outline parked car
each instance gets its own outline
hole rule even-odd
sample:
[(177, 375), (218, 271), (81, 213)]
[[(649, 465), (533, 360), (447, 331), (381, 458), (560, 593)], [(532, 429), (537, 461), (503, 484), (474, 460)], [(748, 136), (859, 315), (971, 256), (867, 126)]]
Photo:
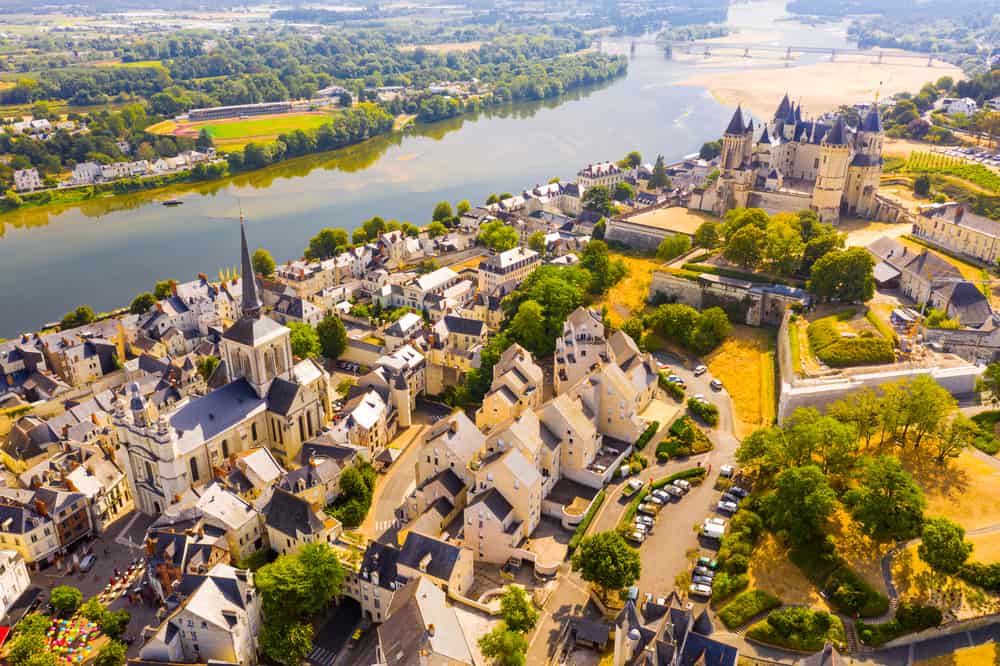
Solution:
[(660, 506), (655, 504), (647, 503), (643, 503), (639, 505), (638, 510), (641, 514), (642, 513), (655, 516), (659, 512)]
[(634, 531), (642, 533), (644, 536), (648, 534), (650, 530), (649, 526), (636, 520), (632, 526)]
[(711, 587), (713, 580), (710, 578), (702, 576), (694, 576), (692, 580), (696, 584), (705, 585)]
[(741, 499), (745, 498), (750, 493), (745, 489), (738, 486), (734, 486), (729, 489), (728, 493), (733, 495)]
[(640, 544), (646, 539), (645, 535), (641, 532), (637, 531), (633, 531), (626, 537), (630, 540)]
[(696, 377), (701, 375), (707, 372), (707, 367), (704, 365), (699, 365), (694, 368), (693, 373)]
[(83, 558), (81, 560), (79, 569), (81, 573), (88, 573), (93, 567), (96, 561), (96, 556), (92, 554), (88, 554)]
[(720, 499), (723, 501), (731, 502), (737, 504), (743, 499), (729, 492), (724, 492)]
[(629, 480), (623, 492), (626, 496), (630, 496), (641, 490), (646, 483), (640, 479), (633, 478)]
[(730, 464), (725, 464), (720, 467), (720, 476), (727, 478), (731, 478), (735, 473), (735, 467)]
[(684, 491), (680, 488), (672, 484), (667, 484), (663, 489), (670, 495), (676, 498), (680, 498), (684, 495)]
[(677, 384), (681, 386), (685, 386), (685, 381), (680, 377), (676, 375), (670, 374), (667, 379), (668, 382)]
[(723, 385), (721, 381), (717, 379), (712, 379), (710, 383), (711, 388), (716, 391), (722, 391)]
[(655, 521), (651, 517), (647, 516), (637, 516), (635, 520), (651, 527), (654, 525)]
[(689, 588), (689, 593), (693, 596), (697, 596), (706, 598), (710, 598), (712, 593), (712, 589), (710, 586), (702, 584), (692, 584)]
[(673, 485), (677, 486), (686, 493), (691, 489), (691, 483), (684, 479), (678, 479), (673, 481)]
[(663, 505), (665, 503), (663, 499), (655, 495), (652, 494), (647, 496), (647, 502), (659, 505)]
[(717, 506), (718, 510), (723, 512), (730, 513), (735, 513), (738, 509), (738, 505), (734, 502), (722, 500), (718, 502)]
[(662, 489), (657, 489), (652, 492), (652, 495), (661, 499), (665, 503), (671, 500), (670, 494), (666, 491)]
[(696, 566), (694, 570), (694, 574), (698, 576), (708, 577), (709, 578), (714, 579), (716, 572), (704, 566)]
[(696, 402), (707, 403), (707, 401), (705, 398), (704, 394), (698, 394), (692, 395), (692, 399), (696, 401)]
[(714, 559), (707, 556), (700, 556), (697, 561), (698, 566), (707, 568), (711, 570), (715, 570), (718, 566), (718, 562)]

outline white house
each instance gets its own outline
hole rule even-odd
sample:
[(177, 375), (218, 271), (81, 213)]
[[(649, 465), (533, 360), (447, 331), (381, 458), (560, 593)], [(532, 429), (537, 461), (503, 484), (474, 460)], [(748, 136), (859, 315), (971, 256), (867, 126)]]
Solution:
[(17, 551), (0, 549), (0, 617), (5, 616), (11, 606), (30, 585), (28, 571), (23, 558)]
[(33, 168), (29, 169), (16, 170), (13, 175), (14, 183), (14, 187), (16, 191), (21, 192), (32, 191), (43, 187), (43, 183), (37, 169)]

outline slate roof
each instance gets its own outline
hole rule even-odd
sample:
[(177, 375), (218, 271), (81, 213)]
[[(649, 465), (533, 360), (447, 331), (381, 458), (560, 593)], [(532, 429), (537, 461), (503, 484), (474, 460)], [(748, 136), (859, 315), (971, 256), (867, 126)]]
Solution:
[(449, 332), (466, 335), (481, 335), (485, 332), (486, 325), (484, 321), (449, 315), (442, 318)]
[(742, 135), (745, 131), (741, 106), (738, 105), (725, 131), (725, 134), (736, 135)]
[(262, 342), (289, 330), (269, 317), (264, 317), (243, 317), (223, 333), (223, 338), (248, 346), (253, 346), (258, 342)]
[(883, 127), (877, 104), (874, 104), (862, 120), (860, 130), (866, 132), (883, 132)]
[(475, 501), (469, 508), (479, 507), (479, 509), (486, 509), (501, 522), (511, 513), (512, 507), (499, 491), (494, 488), (489, 490), (477, 497)]
[(398, 557), (398, 563), (413, 569), (420, 570), (420, 563), (430, 554), (430, 559), (427, 563), (426, 570), (427, 574), (440, 580), (448, 581), (458, 560), (461, 551), (460, 547), (451, 544), (416, 532), (409, 531)]
[(947, 300), (947, 309), (950, 316), (958, 318), (960, 323), (965, 326), (977, 327), (993, 315), (988, 298), (972, 283), (967, 281), (957, 282), (947, 283), (937, 288)]
[(451, 495), (455, 496), (465, 488), (465, 482), (450, 468), (446, 468), (427, 481), (425, 485), (435, 482), (440, 482)]
[(274, 379), (269, 389), (267, 396), (267, 410), (284, 416), (289, 413), (301, 388), (299, 384), (291, 382), (279, 377)]
[(241, 379), (189, 402), (177, 410), (170, 418), (170, 424), (177, 431), (178, 449), (183, 453), (191, 450), (227, 430), (242, 421), (265, 409), (265, 405), (245, 380)]
[(372, 573), (378, 573), (378, 586), (387, 589), (391, 589), (394, 582), (398, 580), (397, 564), (400, 553), (399, 549), (391, 545), (380, 543), (372, 540), (368, 545), (361, 564), (360, 571), (367, 571), (370, 579)]
[(834, 125), (824, 139), (824, 142), (833, 145), (846, 145), (847, 141), (846, 132), (842, 116), (838, 115)]
[(270, 500), (263, 509), (266, 525), (293, 538), (298, 538), (299, 534), (314, 534), (323, 530), (325, 525), (321, 518), (314, 512), (308, 502), (276, 487)]

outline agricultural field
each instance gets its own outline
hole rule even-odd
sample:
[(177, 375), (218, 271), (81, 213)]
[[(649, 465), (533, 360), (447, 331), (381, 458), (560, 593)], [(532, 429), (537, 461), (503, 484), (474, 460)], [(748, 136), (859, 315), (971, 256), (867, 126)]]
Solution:
[(1000, 193), (1000, 175), (983, 165), (969, 163), (963, 160), (942, 154), (925, 152), (912, 152), (907, 160), (901, 165), (900, 170), (907, 172), (951, 175), (970, 182), (988, 192), (995, 194)]
[(225, 119), (196, 122), (165, 121), (150, 127), (148, 131), (159, 134), (196, 137), (202, 129), (206, 129), (215, 142), (217, 148), (223, 151), (240, 149), (247, 144), (254, 142), (263, 143), (275, 140), (281, 134), (301, 130), (307, 131), (313, 130), (330, 121), (333, 114), (326, 112), (304, 112), (298, 113), (256, 117), (244, 119)]
[(731, 333), (719, 347), (705, 358), (706, 363), (713, 375), (721, 381), (732, 398), (736, 421), (734, 425), (737, 437), (742, 438), (754, 430), (772, 423), (776, 416), (774, 335), (767, 330), (740, 325), (734, 325)]

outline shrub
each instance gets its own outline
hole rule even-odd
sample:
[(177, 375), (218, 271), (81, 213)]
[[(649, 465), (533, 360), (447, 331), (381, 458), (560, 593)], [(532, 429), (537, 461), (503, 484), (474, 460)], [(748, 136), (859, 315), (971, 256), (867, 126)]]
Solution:
[(635, 442), (633, 447), (637, 450), (643, 449), (653, 436), (658, 432), (660, 425), (659, 421), (652, 421)]
[(277, 553), (270, 549), (262, 549), (244, 557), (236, 564), (237, 568), (244, 569), (248, 569), (254, 571), (265, 565), (270, 563), (276, 559)]
[(728, 629), (734, 629), (741, 626), (756, 615), (775, 608), (781, 605), (780, 599), (762, 590), (747, 590), (738, 595), (720, 611), (719, 617)]
[(605, 490), (601, 489), (595, 497), (582, 521), (577, 526), (568, 544), (568, 551), (571, 555), (584, 536), (595, 515), (603, 503), (606, 495)]
[(662, 381), (661, 385), (666, 393), (677, 402), (683, 402), (685, 395), (685, 389), (677, 383)]
[(868, 624), (860, 620), (855, 621), (859, 638), (866, 644), (877, 647), (908, 633), (912, 633), (939, 626), (942, 621), (942, 614), (940, 610), (932, 606), (923, 606), (907, 602), (901, 602), (893, 619), (885, 623), (879, 624)]
[(719, 421), (719, 412), (718, 407), (711, 403), (701, 401), (690, 398), (687, 402), (688, 409), (707, 424), (711, 426), (717, 425)]
[(840, 619), (824, 611), (817, 611), (800, 607), (790, 607), (773, 611), (765, 621), (756, 624), (747, 631), (747, 637), (761, 642), (806, 652), (820, 651), (828, 641), (843, 650), (846, 643), (844, 629)]
[(857, 613), (863, 617), (870, 617), (884, 614), (888, 608), (888, 599), (858, 576), (836, 552), (832, 539), (828, 536), (819, 543), (798, 545), (789, 552), (789, 559), (800, 568), (810, 581), (824, 590), (830, 602), (840, 611), (847, 614)]
[(1000, 409), (978, 413), (971, 418), (977, 425), (979, 431), (973, 443), (975, 447), (990, 455), (994, 455), (1000, 451), (1000, 441), (996, 436), (996, 425), (1000, 420)]
[(977, 562), (971, 562), (963, 565), (959, 571), (958, 576), (965, 581), (989, 591), (995, 591), (1000, 590), (1000, 562), (985, 564)]
[(717, 600), (723, 600), (744, 589), (749, 585), (749, 579), (747, 574), (739, 574), (731, 575), (724, 571), (717, 574), (714, 579), (712, 589), (713, 597)]

